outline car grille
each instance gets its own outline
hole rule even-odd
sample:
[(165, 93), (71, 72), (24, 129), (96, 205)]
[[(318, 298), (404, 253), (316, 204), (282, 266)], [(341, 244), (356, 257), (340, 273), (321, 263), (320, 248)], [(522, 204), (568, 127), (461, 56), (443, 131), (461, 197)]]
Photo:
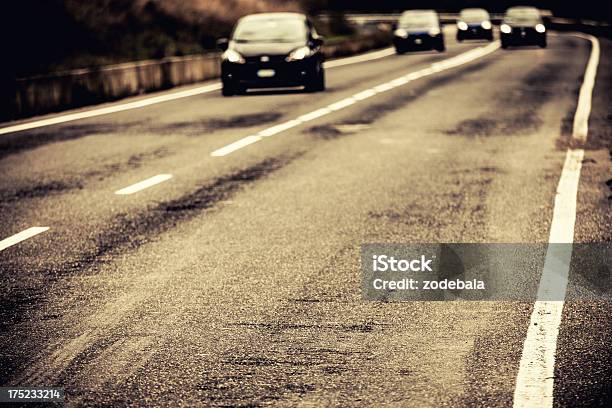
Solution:
[[(272, 63), (285, 62), (287, 55), (259, 55), (261, 56), (247, 57), (246, 56), (245, 61), (249, 64), (264, 64), (267, 62)], [(266, 57), (269, 58), (269, 61), (262, 61), (262, 57)]]
[(518, 35), (520, 35), (523, 33), (527, 34), (528, 35), (537, 33), (536, 32), (536, 30), (532, 27), (514, 27), (513, 30), (514, 33)]

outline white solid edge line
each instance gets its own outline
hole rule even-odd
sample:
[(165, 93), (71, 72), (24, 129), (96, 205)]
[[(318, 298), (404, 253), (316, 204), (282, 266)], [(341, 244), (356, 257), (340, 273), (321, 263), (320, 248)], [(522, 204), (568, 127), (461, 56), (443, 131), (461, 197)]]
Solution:
[[(558, 333), (561, 324), (569, 273), (576, 216), (577, 196), (584, 149), (570, 150), (567, 154), (557, 190), (549, 239), (552, 245), (548, 247), (536, 301), (531, 316), (518, 371), (513, 399), (513, 408), (549, 408), (553, 407), (554, 389), (554, 372)], [(592, 94), (600, 51), (599, 42), (594, 36), (580, 34), (576, 36), (590, 40), (592, 47), (579, 97), (578, 106), (574, 120), (574, 138), (585, 142), (588, 134), (588, 118), (591, 108)]]
[(12, 133), (63, 123), (114, 113), (148, 106), (160, 103), (202, 94), (214, 91), (221, 88), (221, 84), (212, 84), (188, 90), (176, 92), (164, 95), (160, 95), (131, 102), (93, 109), (81, 112), (77, 112), (35, 121), (0, 128), (0, 135)]
[(583, 83), (580, 89), (578, 106), (574, 117), (573, 126), (573, 137), (583, 142), (586, 140), (588, 132), (588, 123), (591, 110), (592, 98), (596, 75), (600, 57), (600, 46), (599, 41), (595, 36), (584, 34), (574, 34), (581, 38), (589, 40), (592, 46), (589, 60), (585, 71)]
[(28, 239), (41, 233), (49, 230), (49, 227), (32, 227), (27, 229), (5, 239), (0, 242), (0, 251), (2, 251), (9, 247)]
[(115, 192), (116, 195), (128, 195), (133, 194), (161, 183), (166, 181), (174, 177), (170, 174), (160, 174), (150, 178), (131, 185), (116, 191)]
[(499, 42), (495, 42), (486, 46), (473, 49), (454, 57), (447, 59), (453, 63), (441, 67), (433, 70), (431, 66), (402, 76), (368, 89), (359, 92), (352, 96), (345, 98), (313, 111), (302, 115), (295, 119), (271, 127), (263, 130), (254, 135), (245, 137), (213, 151), (210, 155), (214, 157), (222, 157), (241, 149), (261, 140), (265, 137), (269, 137), (329, 114), (346, 108), (378, 94), (404, 85), (416, 79), (423, 77), (464, 64), (491, 53), (500, 47)]
[[(140, 108), (156, 104), (211, 92), (221, 89), (221, 83), (214, 83), (191, 89), (154, 96), (131, 102), (114, 104), (110, 106), (90, 109), (85, 111), (70, 113), (62, 115), (9, 126), (0, 128), (0, 135), (13, 133), (63, 123), (119, 112), (134, 109)], [(361, 55), (330, 61), (324, 63), (325, 68), (332, 68), (364, 62), (380, 59), (394, 54), (393, 48), (388, 48), (382, 50), (371, 52)]]
[[(560, 299), (565, 297), (571, 257), (575, 222), (576, 202), (581, 166), (584, 150), (568, 150), (557, 191), (549, 241), (552, 245), (548, 247), (537, 296), (532, 312), (522, 353), (515, 386), (513, 408), (549, 408), (553, 406), (554, 368), (557, 338), (562, 317), (564, 301)], [(554, 245), (562, 242), (567, 245)]]

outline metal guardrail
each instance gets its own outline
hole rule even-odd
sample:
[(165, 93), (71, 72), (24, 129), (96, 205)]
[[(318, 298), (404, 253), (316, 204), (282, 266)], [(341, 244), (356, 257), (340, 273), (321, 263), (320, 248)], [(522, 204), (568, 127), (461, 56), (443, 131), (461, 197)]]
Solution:
[[(49, 112), (89, 105), (154, 91), (195, 83), (220, 77), (219, 53), (212, 52), (205, 54), (134, 62), (54, 73), (17, 79), (7, 86), (0, 89), (0, 100), (3, 104), (0, 110), (0, 121), (11, 120)], [(334, 44), (325, 45), (323, 49), (328, 58), (352, 55), (388, 45), (388, 37), (382, 33), (366, 35)]]

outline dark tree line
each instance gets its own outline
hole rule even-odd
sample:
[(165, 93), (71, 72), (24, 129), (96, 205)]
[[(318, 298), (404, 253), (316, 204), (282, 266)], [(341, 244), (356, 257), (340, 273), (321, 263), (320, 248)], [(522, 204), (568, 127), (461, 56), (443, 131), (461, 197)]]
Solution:
[(609, 11), (610, 1), (594, 0), (571, 1), (553, 0), (518, 0), (512, 1), (498, 0), (377, 0), (301, 0), (305, 8), (314, 13), (324, 10), (367, 12), (391, 12), (414, 8), (433, 8), (441, 11), (454, 12), (466, 7), (483, 7), (492, 12), (502, 12), (510, 6), (519, 5), (533, 5), (540, 8), (552, 10), (555, 15), (564, 17), (587, 18), (610, 21), (612, 17)]

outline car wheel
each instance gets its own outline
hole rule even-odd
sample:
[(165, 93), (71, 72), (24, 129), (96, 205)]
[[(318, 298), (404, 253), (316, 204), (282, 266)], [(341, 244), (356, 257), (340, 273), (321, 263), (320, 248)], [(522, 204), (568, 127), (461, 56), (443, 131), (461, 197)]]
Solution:
[(507, 49), (509, 46), (507, 42), (502, 40), (501, 42), (501, 46), (503, 49)]
[(547, 42), (546, 40), (542, 40), (541, 42), (540, 40), (539, 47), (542, 48), (546, 48), (547, 46)]
[(325, 91), (326, 87), (325, 77), (325, 73), (324, 69), (321, 69), (318, 80), (317, 87), (317, 91), (321, 92), (324, 91)]
[(326, 87), (325, 82), (325, 73), (323, 68), (319, 66), (318, 73), (313, 74), (314, 78), (309, 81), (305, 86), (305, 90), (308, 92), (320, 92), (324, 91)]
[(232, 96), (236, 94), (236, 87), (231, 84), (225, 81), (222, 84), (222, 95), (226, 97)]
[(445, 44), (443, 39), (441, 39), (437, 45), (435, 49), (439, 52), (444, 52), (446, 49)]
[(400, 47), (396, 47), (396, 53), (400, 55), (405, 54), (406, 52), (406, 50)]

